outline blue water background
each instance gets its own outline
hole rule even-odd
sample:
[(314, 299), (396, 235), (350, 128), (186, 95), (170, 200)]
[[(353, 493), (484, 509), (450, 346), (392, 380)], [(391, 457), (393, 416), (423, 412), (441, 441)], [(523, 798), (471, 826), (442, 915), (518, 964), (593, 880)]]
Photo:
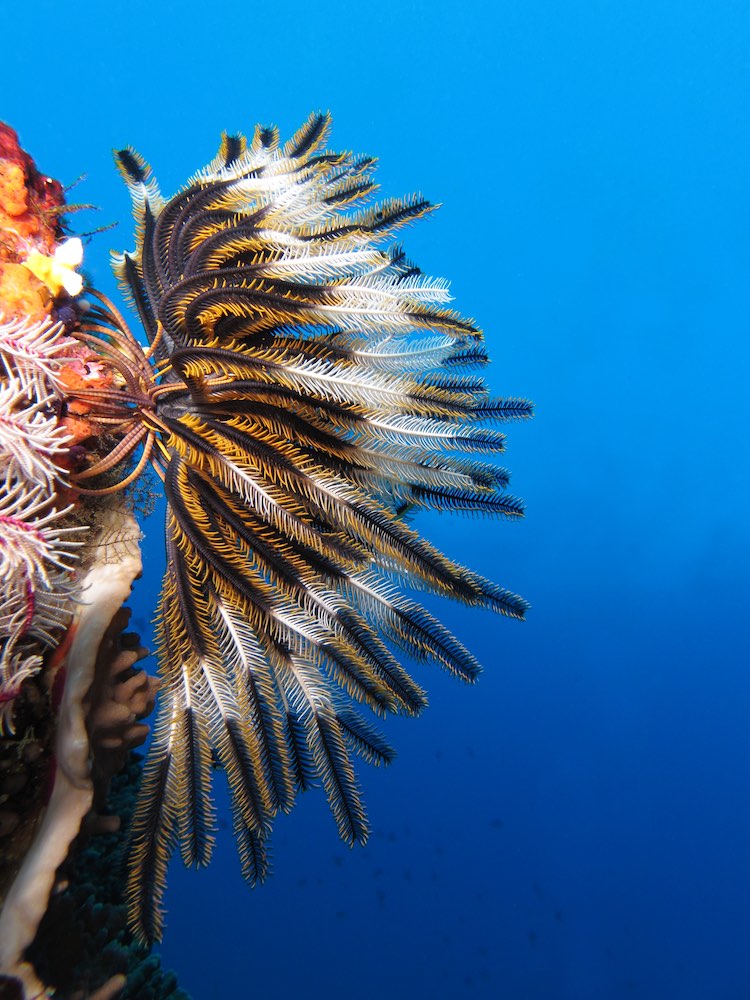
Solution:
[[(473, 648), (487, 669), (471, 689), (436, 671), (417, 671), (432, 699), (424, 718), (387, 724), (399, 758), (386, 772), (359, 767), (374, 832), (366, 849), (341, 847), (322, 793), (310, 794), (276, 827), (273, 877), (253, 892), (240, 879), (223, 795), (217, 858), (206, 872), (170, 871), (164, 959), (197, 1000), (220, 996), (274, 998), (356, 995), (359, 1000), (462, 997), (555, 1000), (745, 998), (750, 995), (750, 680), (748, 676), (748, 334), (750, 330), (750, 9), (746, 3), (649, 0), (340, 3), (134, 3), (18, 4), (3, 13), (2, 117), (15, 127), (42, 169), (68, 183), (88, 172), (70, 199), (97, 203), (102, 211), (75, 217), (79, 231), (119, 219), (120, 228), (94, 238), (85, 261), (95, 284), (115, 296), (106, 251), (132, 248), (128, 198), (110, 160), (110, 148), (132, 142), (152, 163), (167, 194), (213, 156), (220, 132), (276, 122), (287, 137), (314, 108), (334, 112), (333, 146), (378, 155), (384, 195), (421, 191), (445, 207), (404, 235), (405, 246), (426, 272), (451, 278), (457, 308), (482, 323), (494, 362), (488, 375), (495, 393), (531, 396), (538, 406), (534, 422), (508, 428), (513, 489), (529, 501), (524, 524), (423, 515), (417, 523), (449, 553), (527, 597), (534, 606), (525, 625), (434, 601), (443, 619)], [(146, 631), (160, 582), (161, 523), (146, 522), (147, 571), (134, 600), (134, 621)]]

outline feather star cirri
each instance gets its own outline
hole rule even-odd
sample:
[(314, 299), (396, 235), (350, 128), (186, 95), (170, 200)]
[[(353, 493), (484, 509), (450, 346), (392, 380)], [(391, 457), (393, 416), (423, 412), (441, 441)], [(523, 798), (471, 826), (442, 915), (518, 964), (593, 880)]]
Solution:
[[(495, 424), (532, 413), (524, 399), (492, 399), (477, 371), (487, 360), (478, 327), (448, 308), (447, 284), (425, 276), (392, 241), (393, 233), (431, 210), (420, 196), (366, 206), (373, 188), (373, 159), (326, 151), (330, 117), (316, 114), (282, 147), (276, 129), (257, 127), (251, 141), (225, 134), (216, 158), (171, 199), (164, 199), (144, 159), (130, 148), (115, 155), (135, 205), (136, 250), (115, 257), (115, 270), (140, 315), (150, 346), (143, 350), (115, 308), (103, 298), (87, 312), (80, 337), (108, 356), (121, 392), (80, 391), (93, 415), (110, 426), (120, 442), (73, 479), (83, 493), (109, 493), (133, 481), (150, 460), (165, 485), (167, 562), (157, 626), (163, 692), (133, 824), (128, 887), (131, 930), (144, 941), (160, 937), (167, 861), (178, 846), (187, 865), (208, 863), (216, 826), (209, 781), (215, 763), (227, 772), (243, 875), (253, 884), (267, 873), (267, 839), (274, 815), (290, 809), (297, 791), (322, 783), (342, 840), (364, 842), (368, 828), (352, 763), (354, 753), (377, 765), (391, 761), (393, 751), (356, 704), (380, 716), (390, 711), (417, 715), (426, 703), (424, 693), (403, 667), (400, 658), (435, 662), (468, 682), (476, 678), (479, 664), (451, 632), (404, 592), (403, 584), (522, 619), (526, 601), (447, 558), (404, 521), (414, 507), (520, 517), (523, 504), (507, 492), (508, 472), (491, 461), (505, 444)], [(144, 449), (133, 469), (124, 464), (138, 445)]]

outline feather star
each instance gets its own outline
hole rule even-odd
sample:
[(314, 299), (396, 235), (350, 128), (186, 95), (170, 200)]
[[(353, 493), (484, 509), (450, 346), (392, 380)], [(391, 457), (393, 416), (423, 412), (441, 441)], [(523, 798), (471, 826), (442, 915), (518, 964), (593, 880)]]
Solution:
[[(150, 460), (163, 482), (167, 501), (167, 566), (157, 618), (162, 695), (132, 829), (128, 890), (131, 929), (143, 941), (160, 937), (166, 865), (178, 846), (186, 865), (204, 866), (210, 859), (216, 823), (210, 788), (212, 767), (221, 765), (231, 785), (234, 829), (244, 875), (253, 884), (266, 875), (268, 834), (275, 814), (290, 810), (297, 792), (322, 783), (343, 841), (365, 842), (368, 827), (352, 762), (354, 753), (374, 764), (388, 764), (394, 752), (362, 711), (419, 714), (426, 697), (400, 660), (434, 661), (467, 682), (476, 679), (480, 665), (456, 637), (403, 589), (407, 585), (522, 619), (525, 600), (449, 559), (406, 523), (405, 512), (420, 508), (520, 517), (523, 504), (507, 492), (508, 472), (491, 461), (504, 447), (504, 435), (491, 425), (532, 413), (526, 400), (490, 398), (478, 371), (487, 361), (480, 330), (449, 308), (446, 283), (428, 278), (390, 241), (394, 233), (432, 209), (420, 196), (364, 205), (373, 188), (373, 159), (326, 151), (330, 117), (315, 115), (282, 147), (276, 129), (257, 127), (251, 141), (224, 134), (217, 157), (172, 198), (164, 199), (144, 159), (130, 148), (115, 155), (135, 205), (136, 250), (115, 257), (115, 270), (143, 322), (150, 346), (142, 349), (118, 312), (103, 297), (86, 313), (80, 338), (110, 359), (120, 393), (82, 393), (90, 412), (118, 429), (120, 444), (74, 478), (80, 492), (108, 493), (132, 482)], [(118, 472), (137, 445), (144, 450), (131, 472)]]

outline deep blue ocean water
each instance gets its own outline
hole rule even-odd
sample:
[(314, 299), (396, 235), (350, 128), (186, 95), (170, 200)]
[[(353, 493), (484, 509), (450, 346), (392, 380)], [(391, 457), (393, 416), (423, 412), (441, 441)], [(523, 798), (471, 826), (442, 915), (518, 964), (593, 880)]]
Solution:
[[(276, 122), (286, 137), (316, 108), (334, 114), (333, 146), (378, 155), (384, 195), (421, 191), (443, 209), (404, 234), (405, 247), (426, 272), (450, 278), (458, 309), (481, 322), (494, 362), (488, 374), (495, 393), (534, 398), (538, 413), (530, 424), (509, 426), (508, 466), (529, 510), (522, 524), (423, 515), (417, 524), (449, 553), (527, 597), (534, 606), (525, 625), (433, 601), (444, 621), (468, 642), (487, 668), (477, 686), (468, 689), (438, 672), (417, 671), (432, 699), (425, 717), (386, 725), (400, 756), (386, 772), (359, 767), (374, 834), (365, 849), (342, 848), (322, 793), (308, 795), (275, 827), (274, 876), (253, 892), (241, 882), (223, 797), (221, 836), (213, 866), (199, 873), (171, 869), (163, 958), (197, 1000), (220, 997), (494, 998), (513, 1000), (732, 1000), (750, 997), (750, 677), (748, 673), (750, 220), (750, 6), (728, 0), (523, 0), (367, 4), (127, 3), (58, 5), (46, 1), (4, 9), (1, 118), (13, 125), (42, 170), (68, 183), (87, 173), (70, 198), (101, 206), (75, 220), (79, 230), (120, 221), (89, 244), (86, 265), (94, 283), (115, 297), (106, 251), (133, 247), (128, 198), (110, 159), (110, 149), (130, 142), (147, 157), (168, 194), (213, 156), (220, 132)], [(135, 623), (147, 631), (160, 578), (161, 525), (157, 515), (146, 522), (147, 567), (133, 606)]]

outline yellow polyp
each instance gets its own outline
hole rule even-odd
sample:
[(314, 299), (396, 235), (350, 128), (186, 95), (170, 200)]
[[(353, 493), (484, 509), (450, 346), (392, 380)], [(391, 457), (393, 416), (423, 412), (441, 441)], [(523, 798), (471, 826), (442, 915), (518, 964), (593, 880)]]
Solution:
[(45, 255), (36, 250), (32, 250), (22, 264), (46, 285), (55, 298), (64, 291), (71, 296), (76, 296), (82, 291), (83, 279), (75, 270), (82, 262), (83, 253), (80, 238), (71, 238), (57, 246), (52, 256)]

